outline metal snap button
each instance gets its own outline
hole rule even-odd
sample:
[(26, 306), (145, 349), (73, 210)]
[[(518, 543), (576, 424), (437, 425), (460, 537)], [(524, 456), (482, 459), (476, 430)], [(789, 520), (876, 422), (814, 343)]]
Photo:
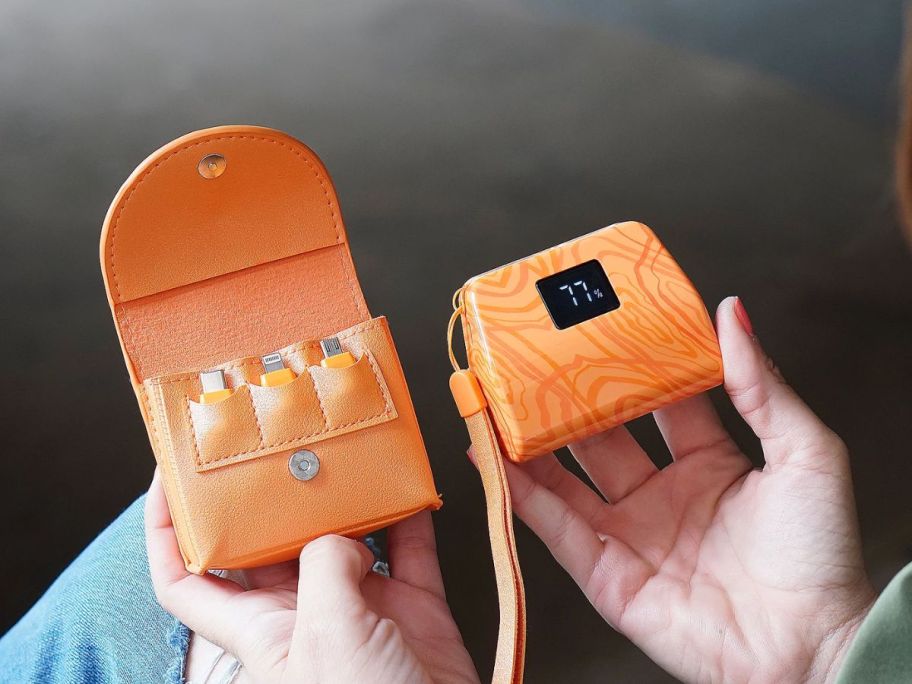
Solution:
[(320, 467), (320, 463), (318, 457), (312, 452), (308, 450), (300, 450), (293, 453), (289, 461), (289, 468), (292, 476), (299, 480), (304, 481), (310, 480), (317, 475)]
[(219, 154), (210, 154), (201, 159), (198, 165), (198, 171), (201, 176), (207, 179), (213, 179), (218, 177), (225, 171), (227, 164), (225, 157)]

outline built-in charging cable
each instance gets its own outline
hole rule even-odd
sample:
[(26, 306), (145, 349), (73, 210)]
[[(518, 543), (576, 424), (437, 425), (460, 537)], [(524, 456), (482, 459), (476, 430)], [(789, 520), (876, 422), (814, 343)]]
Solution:
[[(274, 352), (261, 357), (264, 372), (260, 376), (260, 385), (266, 387), (277, 387), (290, 383), (297, 377), (294, 372), (285, 365), (282, 355), (278, 352)], [(202, 392), (199, 396), (199, 404), (213, 404), (225, 399), (232, 394), (232, 390), (228, 386), (223, 369), (200, 372)], [(338, 337), (331, 337), (319, 341), (324, 358), (319, 362), (323, 368), (339, 369), (354, 365), (356, 361), (352, 353), (343, 349)]]

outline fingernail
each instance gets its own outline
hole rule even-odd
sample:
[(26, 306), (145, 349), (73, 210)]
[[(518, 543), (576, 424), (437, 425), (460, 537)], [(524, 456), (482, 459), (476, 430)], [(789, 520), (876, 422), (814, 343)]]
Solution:
[(471, 446), (467, 449), (466, 454), (468, 458), (472, 464), (477, 466), (472, 448)]
[(735, 313), (742, 327), (749, 336), (754, 336), (754, 330), (749, 316), (744, 306), (740, 297), (736, 297), (734, 308)]

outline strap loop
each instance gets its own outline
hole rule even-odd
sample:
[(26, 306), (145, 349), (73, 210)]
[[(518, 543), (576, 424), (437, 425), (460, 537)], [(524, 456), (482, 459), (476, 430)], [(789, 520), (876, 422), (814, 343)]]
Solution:
[(456, 322), (463, 313), (462, 296), (463, 288), (461, 287), (454, 292), (452, 299), (453, 312), (449, 320), (447, 331), (448, 354), (454, 373), (461, 370), (453, 350), (453, 335)]

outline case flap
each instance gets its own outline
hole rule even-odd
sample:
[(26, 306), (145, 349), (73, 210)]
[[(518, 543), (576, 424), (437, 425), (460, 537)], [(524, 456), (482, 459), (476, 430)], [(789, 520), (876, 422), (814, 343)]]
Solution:
[[(346, 242), (334, 189), (320, 160), (309, 148), (282, 133), (258, 127), (236, 126), (215, 128), (181, 137), (150, 156), (129, 177), (109, 210), (103, 244), (105, 272), (113, 303), (120, 303), (330, 245)], [(215, 178), (206, 177), (198, 169), (201, 160), (212, 155), (221, 155), (225, 161), (224, 171)]]
[[(102, 232), (101, 259), (107, 292), (134, 386), (149, 377), (202, 368), (221, 359), (271, 351), (299, 339), (318, 338), (370, 318), (357, 282), (333, 185), (319, 158), (303, 144), (279, 131), (254, 126), (225, 126), (192, 133), (166, 145), (146, 159), (126, 181), (109, 209)], [(219, 175), (207, 174), (202, 161), (215, 155), (224, 160)]]

